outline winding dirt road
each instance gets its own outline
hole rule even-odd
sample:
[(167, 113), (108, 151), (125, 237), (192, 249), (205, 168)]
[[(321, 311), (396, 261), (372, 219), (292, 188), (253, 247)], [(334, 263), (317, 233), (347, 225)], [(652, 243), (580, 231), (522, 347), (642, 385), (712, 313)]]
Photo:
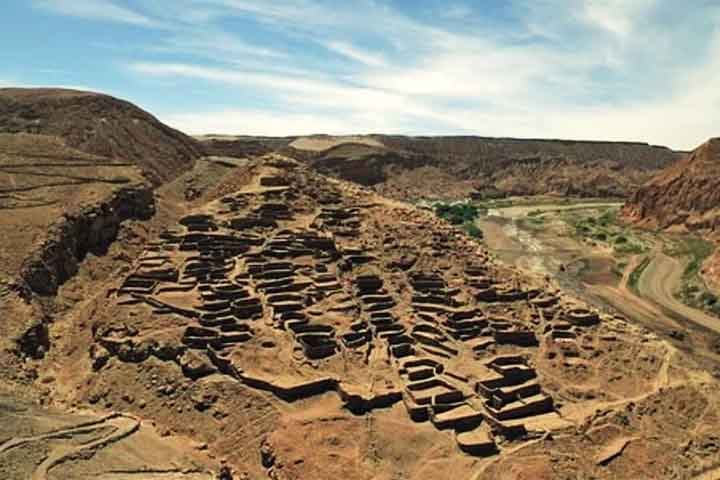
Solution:
[(683, 263), (658, 251), (643, 272), (638, 282), (638, 290), (640, 295), (651, 300), (672, 313), (720, 334), (720, 319), (710, 316), (699, 310), (689, 307), (675, 298), (674, 293), (681, 287), (683, 273), (685, 267)]
[[(202, 468), (188, 456), (186, 451), (172, 450), (180, 443), (175, 443), (169, 450), (166, 441), (159, 438), (153, 428), (143, 427), (140, 418), (122, 413), (113, 413), (96, 419), (51, 430), (37, 435), (9, 437), (0, 444), (0, 468), (13, 452), (19, 449), (28, 448), (27, 452), (46, 449), (46, 453), (37, 464), (31, 454), (26, 463), (15, 464), (16, 470), (10, 470), (11, 478), (20, 478), (12, 474), (23, 471), (23, 477), (32, 480), (50, 480), (60, 478), (74, 478), (112, 480), (209, 480), (214, 477), (208, 469)], [(28, 414), (28, 421), (43, 422), (42, 412)], [(63, 473), (52, 472), (65, 464), (71, 464)], [(149, 469), (147, 465), (159, 465), (159, 470)], [(22, 457), (15, 455), (15, 462)], [(105, 454), (104, 459), (97, 457)], [(182, 448), (189, 447), (182, 443)], [(172, 452), (168, 458), (167, 452)]]

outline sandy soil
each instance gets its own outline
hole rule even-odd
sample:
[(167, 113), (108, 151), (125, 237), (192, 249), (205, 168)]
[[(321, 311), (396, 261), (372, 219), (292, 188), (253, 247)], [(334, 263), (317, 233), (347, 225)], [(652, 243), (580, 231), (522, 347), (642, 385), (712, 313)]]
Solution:
[(572, 210), (578, 210), (598, 208), (621, 207), (624, 203), (612, 202), (586, 202), (585, 203), (557, 204), (520, 205), (502, 208), (493, 209), (489, 210), (488, 215), (512, 219), (526, 216), (531, 212), (548, 212)]
[(217, 467), (216, 462), (212, 462), (195, 448), (194, 442), (180, 437), (162, 438), (151, 423), (131, 415), (111, 413), (99, 416), (91, 412), (61, 413), (18, 402), (14, 399), (3, 397), (0, 402), (0, 477), (10, 479), (52, 480), (61, 479), (143, 480), (152, 479), (179, 480), (209, 480), (213, 478), (211, 467)]
[[(687, 331), (686, 320), (715, 333), (720, 333), (720, 320), (682, 303), (673, 295), (681, 286), (685, 265), (683, 261), (663, 255), (661, 248), (656, 247), (652, 254), (653, 258), (639, 280), (637, 293), (628, 288), (629, 277), (642, 259), (639, 255), (630, 256), (620, 281), (608, 271), (613, 261), (612, 253), (596, 247), (589, 247), (569, 237), (558, 236), (555, 223), (545, 225), (542, 230), (530, 232), (517, 227), (516, 219), (528, 216), (529, 212), (540, 211), (585, 210), (595, 208), (616, 207), (620, 204), (609, 202), (595, 203), (522, 205), (491, 210), (488, 216), (478, 220), (478, 224), (485, 234), (485, 241), (490, 250), (502, 260), (525, 270), (546, 275), (568, 277), (585, 297), (596, 304), (608, 306), (626, 316), (654, 329), (669, 333), (675, 330)], [(581, 275), (574, 275), (570, 267), (579, 260), (585, 261), (585, 268)], [(571, 275), (559, 272), (566, 267)], [(658, 237), (654, 241), (661, 243), (663, 239)]]
[(383, 147), (384, 145), (374, 138), (363, 136), (311, 136), (309, 137), (302, 137), (292, 142), (290, 146), (298, 150), (321, 151), (346, 143), (356, 143), (376, 147)]

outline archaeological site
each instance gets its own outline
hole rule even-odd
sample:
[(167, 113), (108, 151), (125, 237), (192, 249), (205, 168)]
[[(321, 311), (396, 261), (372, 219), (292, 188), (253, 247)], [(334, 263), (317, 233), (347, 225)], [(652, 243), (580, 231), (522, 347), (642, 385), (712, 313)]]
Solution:
[(36, 0), (6, 6), (0, 32), (8, 53), (0, 69), (0, 480), (720, 480), (720, 140), (717, 136), (719, 9), (705, 1), (683, 8), (666, 0), (615, 2), (457, 2), (386, 0), (329, 3), (318, 0), (191, 0), (140, 2), (132, 0)]

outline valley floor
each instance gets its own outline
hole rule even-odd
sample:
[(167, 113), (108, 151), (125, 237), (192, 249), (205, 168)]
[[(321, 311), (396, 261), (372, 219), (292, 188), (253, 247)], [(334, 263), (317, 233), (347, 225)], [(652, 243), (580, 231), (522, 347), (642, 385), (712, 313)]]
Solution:
[[(484, 233), (486, 245), (501, 261), (554, 278), (568, 288), (599, 306), (608, 306), (629, 318), (672, 338), (687, 340), (693, 347), (697, 343), (712, 354), (717, 354), (717, 342), (720, 331), (720, 318), (708, 312), (687, 304), (681, 293), (695, 283), (707, 288), (697, 272), (689, 272), (691, 262), (702, 263), (703, 257), (698, 257), (691, 251), (682, 251), (676, 246), (698, 240), (679, 235), (668, 235), (632, 229), (615, 221), (615, 214), (622, 204), (600, 199), (589, 202), (585, 200), (550, 202), (544, 198), (525, 198), (518, 201), (500, 200), (475, 222)], [(715, 294), (708, 290), (700, 294), (712, 298)], [(609, 220), (602, 224), (603, 217)]]

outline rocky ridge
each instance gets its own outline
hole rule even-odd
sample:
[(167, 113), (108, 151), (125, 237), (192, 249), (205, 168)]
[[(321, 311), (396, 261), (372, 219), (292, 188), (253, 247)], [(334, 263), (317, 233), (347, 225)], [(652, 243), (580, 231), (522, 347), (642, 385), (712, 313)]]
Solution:
[(0, 90), (0, 133), (24, 133), (48, 135), (62, 138), (68, 146), (87, 153), (115, 160), (133, 162), (141, 168), (146, 178), (157, 184), (175, 177), (192, 166), (196, 159), (201, 156), (201, 148), (197, 142), (184, 134), (161, 123), (156, 118), (129, 102), (106, 95), (88, 92), (58, 89), (33, 89), (5, 88)]
[(660, 169), (676, 160), (679, 154), (667, 148), (632, 142), (571, 141), (475, 137), (417, 137), (373, 135), (365, 137), (353, 137), (352, 141), (334, 144), (323, 136), (324, 143), (332, 146), (323, 150), (304, 150), (300, 141), (293, 142), (283, 150), (292, 156), (304, 159), (321, 172), (372, 187), (381, 194), (404, 200), (416, 200), (424, 198), (454, 199), (472, 196), (483, 198), (495, 196), (551, 194), (587, 197), (625, 197)]
[(662, 229), (675, 228), (707, 232), (718, 232), (720, 228), (720, 138), (715, 138), (706, 142), (680, 161), (670, 166), (640, 188), (631, 196), (623, 210), (624, 216), (629, 220), (643, 226)]

